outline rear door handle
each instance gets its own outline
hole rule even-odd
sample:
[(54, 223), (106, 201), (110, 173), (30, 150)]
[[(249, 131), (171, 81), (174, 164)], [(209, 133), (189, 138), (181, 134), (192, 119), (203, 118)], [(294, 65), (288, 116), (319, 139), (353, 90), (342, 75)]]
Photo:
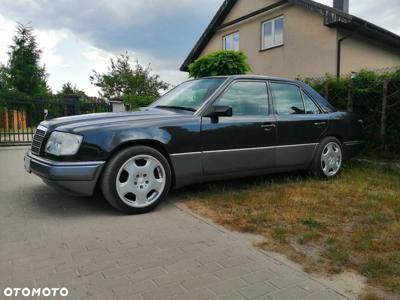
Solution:
[(323, 126), (327, 124), (327, 122), (315, 122), (314, 125), (317, 126)]
[(266, 124), (262, 124), (261, 127), (262, 128), (266, 131), (270, 131), (275, 128), (276, 128), (276, 125), (275, 124), (267, 123)]

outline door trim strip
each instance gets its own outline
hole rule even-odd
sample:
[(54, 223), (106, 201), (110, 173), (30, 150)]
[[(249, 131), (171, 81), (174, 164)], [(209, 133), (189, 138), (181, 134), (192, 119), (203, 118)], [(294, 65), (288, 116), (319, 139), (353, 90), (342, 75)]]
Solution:
[(363, 141), (347, 141), (349, 142), (344, 142), (345, 147), (346, 146), (350, 146), (362, 144), (365, 142)]
[(181, 153), (171, 154), (170, 156), (176, 157), (179, 156), (192, 155), (205, 154), (218, 153), (231, 152), (252, 151), (260, 150), (275, 149), (293, 147), (314, 146), (318, 145), (318, 143), (308, 143), (306, 144), (297, 144), (287, 145), (273, 146), (265, 147), (245, 148), (231, 149), (217, 150), (213, 150), (198, 152), (193, 152)]

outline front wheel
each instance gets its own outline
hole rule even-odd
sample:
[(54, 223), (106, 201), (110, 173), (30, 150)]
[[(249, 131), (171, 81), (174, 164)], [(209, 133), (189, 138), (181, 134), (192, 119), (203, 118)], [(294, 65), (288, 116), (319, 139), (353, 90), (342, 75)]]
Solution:
[(311, 171), (313, 175), (320, 178), (329, 179), (333, 178), (337, 176), (341, 170), (343, 162), (343, 153), (341, 144), (339, 140), (333, 137), (327, 137), (321, 141), (317, 149), (315, 157), (311, 167)]
[(125, 213), (132, 214), (137, 214), (149, 212), (153, 209), (165, 199), (169, 191), (171, 184), (171, 170), (168, 162), (164, 156), (159, 152), (152, 148), (144, 146), (135, 146), (123, 150), (116, 154), (107, 164), (101, 179), (101, 188), (104, 196), (109, 203), (115, 208)]

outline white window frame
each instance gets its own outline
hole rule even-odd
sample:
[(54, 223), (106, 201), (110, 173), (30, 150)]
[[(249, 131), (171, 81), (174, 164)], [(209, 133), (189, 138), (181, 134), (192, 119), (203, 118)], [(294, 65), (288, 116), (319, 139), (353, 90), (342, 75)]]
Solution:
[[(284, 25), (284, 16), (280, 16), (272, 19), (270, 19), (261, 23), (261, 50), (265, 50), (273, 48), (284, 45), (284, 26), (283, 24), (282, 41), (281, 43), (275, 43), (275, 22), (278, 20), (282, 19)], [(273, 41), (273, 45), (265, 47), (265, 40), (264, 42), (265, 37), (264, 33), (265, 27), (264, 25), (268, 23), (270, 23), (272, 24), (271, 29), (272, 29)]]
[[(240, 35), (239, 31), (238, 31), (231, 33), (227, 35), (223, 36), (223, 50), (228, 50), (239, 51), (240, 49)], [(237, 47), (237, 49), (231, 48), (233, 49), (227, 49), (226, 46), (226, 41), (228, 38), (232, 40), (231, 41), (232, 47), (234, 47), (234, 37), (237, 35), (239, 37), (239, 41)]]

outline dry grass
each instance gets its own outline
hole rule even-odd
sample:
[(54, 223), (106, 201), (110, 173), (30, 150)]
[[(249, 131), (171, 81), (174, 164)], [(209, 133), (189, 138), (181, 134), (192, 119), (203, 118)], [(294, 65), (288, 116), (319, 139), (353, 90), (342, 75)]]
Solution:
[(261, 234), (266, 238), (259, 246), (265, 249), (279, 252), (285, 254), (294, 261), (302, 263), (307, 271), (337, 273), (345, 269), (357, 271), (367, 277), (371, 285), (396, 293), (400, 293), (400, 173), (360, 163), (352, 163), (347, 165), (339, 178), (331, 181), (323, 181), (310, 178), (302, 174), (273, 176), (209, 184), (185, 191), (187, 204), (192, 210), (221, 224), (240, 231)]

